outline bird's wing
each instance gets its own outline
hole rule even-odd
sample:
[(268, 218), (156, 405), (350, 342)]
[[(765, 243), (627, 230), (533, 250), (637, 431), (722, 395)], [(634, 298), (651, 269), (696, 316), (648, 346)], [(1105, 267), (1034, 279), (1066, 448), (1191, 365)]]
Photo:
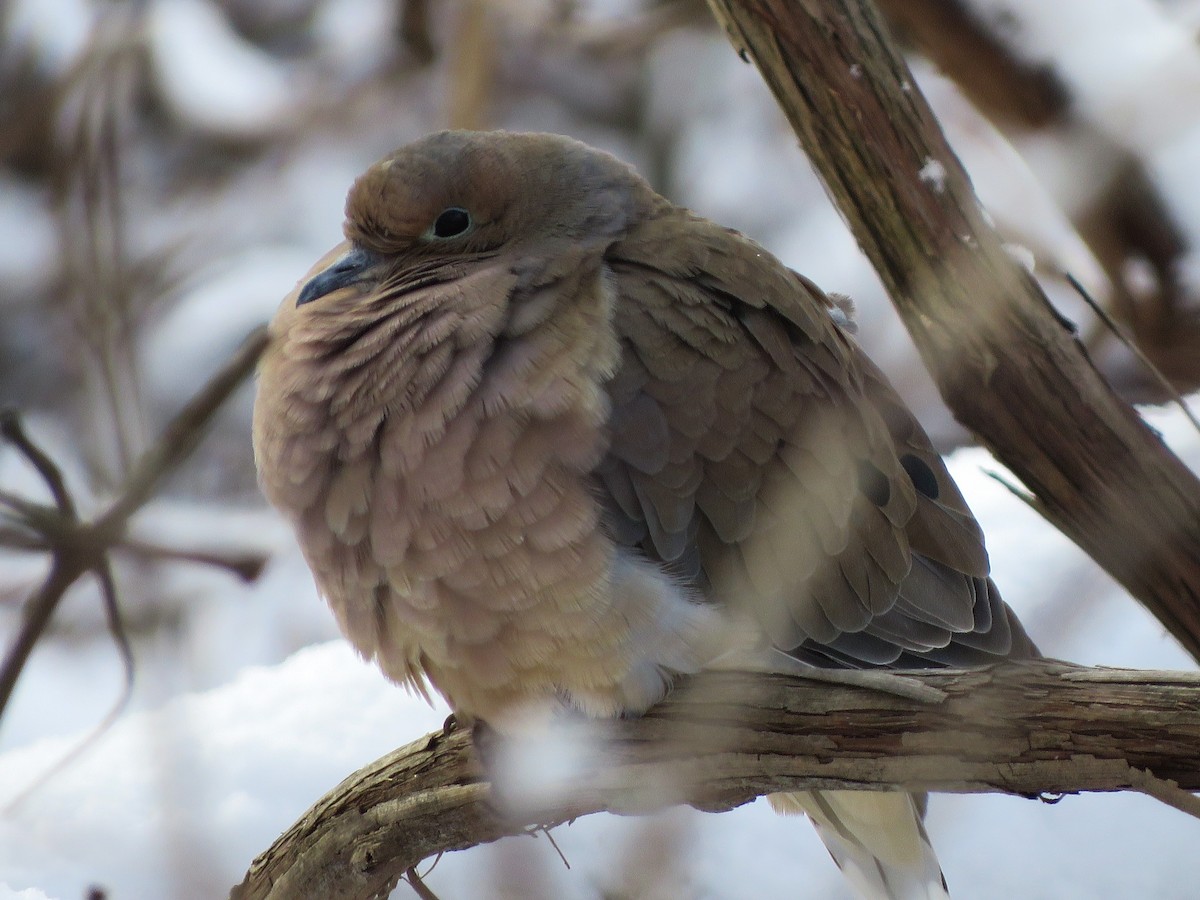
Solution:
[(610, 532), (618, 542), (635, 547), (719, 601), (750, 608), (775, 646), (813, 662), (843, 666), (965, 664), (1034, 651), (991, 583), (981, 531), (927, 436), (881, 374), (833, 321), (831, 301), (818, 289), (743, 236), (676, 209), (667, 221), (652, 219), (606, 253), (616, 290), (615, 326), (622, 345), (622, 363), (609, 388), (612, 404), (610, 451), (596, 474)]

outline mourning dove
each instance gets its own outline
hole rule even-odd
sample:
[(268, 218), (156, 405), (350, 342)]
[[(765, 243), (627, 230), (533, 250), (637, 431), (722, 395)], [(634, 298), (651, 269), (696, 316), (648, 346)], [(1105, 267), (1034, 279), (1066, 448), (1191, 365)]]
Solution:
[[(260, 374), (254, 424), (256, 458), (265, 494), (294, 522), (304, 553), (347, 638), (393, 680), (423, 693), (432, 685), (456, 712), (504, 730), (536, 710), (572, 709), (597, 717), (639, 713), (663, 697), (676, 676), (725, 665), (802, 663), (825, 668), (959, 666), (1037, 652), (991, 582), (981, 531), (922, 428), (847, 332), (845, 316), (825, 294), (752, 241), (664, 200), (630, 167), (606, 153), (556, 135), (450, 131), (424, 137), (372, 166), (349, 191), (343, 241), (282, 302)], [(904, 793), (825, 793), (776, 796), (775, 808), (809, 812), (838, 863), (867, 896), (945, 897), (944, 881), (923, 829), (919, 800)]]

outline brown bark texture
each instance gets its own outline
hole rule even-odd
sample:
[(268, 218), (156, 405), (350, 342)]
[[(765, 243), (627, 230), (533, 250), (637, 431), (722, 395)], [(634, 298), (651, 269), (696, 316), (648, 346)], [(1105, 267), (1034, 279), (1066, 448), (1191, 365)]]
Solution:
[(1035, 280), (1014, 261), (986, 220), (964, 171), (952, 152), (878, 12), (868, 0), (708, 0), (736, 46), (759, 67), (829, 191), (885, 285), (950, 408), (1027, 487), (1038, 510), (1093, 557), (1151, 611), (1193, 656), (1200, 657), (1200, 483), (1099, 375), (1067, 322), (1056, 316)]
[(1145, 790), (1146, 779), (1200, 790), (1200, 674), (1084, 668), (1050, 660), (972, 671), (942, 670), (905, 673), (900, 684), (929, 687), (928, 696), (790, 677), (743, 673), (708, 673), (689, 680), (642, 718), (605, 723), (566, 722), (561, 729), (581, 736), (565, 743), (579, 752), (575, 777), (557, 799), (511, 813), (502, 788), (488, 782), (466, 729), (434, 734), (398, 749), (343, 781), (255, 860), (233, 899), (385, 896), (401, 875), (424, 859), (604, 810), (635, 815), (678, 802), (720, 812), (773, 791), (818, 789), (919, 789), (958, 792), (1005, 792), (1033, 797), (1083, 791)]
[[(1142, 154), (1120, 145), (1080, 112), (1080, 99), (1052, 61), (1036, 65), (1021, 57), (1012, 32), (999, 17), (985, 17), (974, 0), (879, 0), (880, 9), (897, 30), (940, 68), (1002, 130), (1012, 133), (1034, 128), (1072, 128), (1086, 131), (1093, 155), (1105, 160), (1096, 172), (1081, 171), (1081, 177), (1091, 178), (1092, 201), (1071, 213), (1078, 232), (1105, 269), (1113, 290), (1111, 308), (1155, 366), (1183, 392), (1200, 385), (1200, 324), (1188, 284), (1178, 276), (1193, 242), (1176, 217), (1177, 202), (1162, 193)], [(1108, 366), (1116, 387), (1124, 397), (1163, 403), (1168, 397), (1150, 374), (1127, 365)], [(1126, 262), (1144, 258), (1156, 276), (1157, 288), (1148, 296), (1135, 296), (1126, 285)], [(1090, 348), (1112, 338), (1099, 324), (1091, 329)]]

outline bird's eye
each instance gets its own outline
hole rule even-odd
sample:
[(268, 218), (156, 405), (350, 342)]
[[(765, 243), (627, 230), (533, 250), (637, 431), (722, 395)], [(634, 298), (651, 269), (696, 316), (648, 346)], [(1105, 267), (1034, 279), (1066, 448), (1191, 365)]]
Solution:
[(450, 207), (440, 213), (434, 223), (432, 230), (433, 236), (439, 238), (451, 238), (463, 234), (471, 227), (471, 218), (468, 210), (458, 207)]

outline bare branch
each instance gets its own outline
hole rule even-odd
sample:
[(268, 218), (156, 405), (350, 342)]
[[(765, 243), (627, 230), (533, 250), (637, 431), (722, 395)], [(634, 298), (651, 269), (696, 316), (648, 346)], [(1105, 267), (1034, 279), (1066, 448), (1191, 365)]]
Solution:
[(165, 546), (142, 539), (126, 537), (115, 550), (143, 560), (186, 562), (214, 567), (225, 571), (246, 583), (257, 581), (269, 559), (260, 552), (234, 550), (226, 551), (207, 551)]
[[(132, 676), (132, 657), (121, 619), (107, 553), (122, 542), (129, 517), (150, 499), (162, 478), (187, 458), (206, 432), (208, 424), (233, 391), (251, 374), (268, 341), (265, 325), (253, 331), (231, 359), (167, 425), (156, 444), (140, 458), (123, 490), (106, 512), (93, 522), (81, 522), (76, 515), (76, 507), (55, 464), (24, 433), (15, 414), (6, 413), (0, 423), (0, 433), (28, 458), (49, 486), (59, 508), (45, 507), (6, 495), (2, 498), (15, 512), (9, 516), (20, 528), (12, 529), (13, 545), (28, 549), (43, 549), (52, 555), (51, 569), (44, 583), (24, 605), (22, 623), (10, 648), (0, 664), (0, 715), (4, 711), (29, 656), (67, 590), (85, 573), (93, 570), (100, 582), (107, 620), (126, 669), (127, 685)], [(34, 533), (43, 544), (29, 541), (22, 528)]]
[(11, 646), (0, 663), (0, 714), (5, 709), (23, 669), (34, 647), (47, 627), (55, 609), (67, 590), (82, 573), (73, 566), (56, 559), (45, 580), (36, 592), (26, 600), (22, 610), (22, 620)]
[(607, 723), (599, 741), (590, 722), (563, 725), (588, 736), (570, 796), (517, 817), (504, 815), (497, 788), (486, 782), (466, 731), (434, 734), (399, 749), (357, 772), (326, 795), (257, 860), (231, 896), (240, 900), (305, 896), (380, 897), (422, 859), (599, 811), (639, 813), (679, 802), (710, 810), (727, 810), (771, 792), (818, 789), (897, 789), (1010, 793), (1031, 796), (1088, 791), (1140, 790), (1182, 804), (1167, 783), (1200, 790), (1200, 674), (1081, 668), (1051, 660), (973, 671), (937, 670), (904, 674), (946, 694), (944, 702), (932, 703), (887, 692), (800, 678), (713, 672), (691, 679), (643, 718)]
[[(0, 434), (24, 456), (37, 472), (50, 491), (60, 514), (73, 519), (76, 514), (75, 506), (67, 489), (60, 468), (27, 435), (15, 411), (5, 410), (0, 415)], [(15, 506), (19, 501), (19, 497), (6, 501)]]
[[(1003, 129), (1019, 131), (1028, 127), (1083, 126), (1088, 132), (1086, 140), (1093, 153), (1101, 152), (1109, 159), (1094, 176), (1092, 201), (1073, 213), (1077, 228), (1108, 273), (1119, 315), (1130, 325), (1140, 346), (1166, 374), (1185, 390), (1200, 382), (1200, 323), (1196, 319), (1194, 291), (1179, 277), (1180, 263), (1195, 247), (1178, 213), (1179, 202), (1157, 183), (1143, 151), (1119, 145), (1106, 131), (1054, 58), (1037, 65), (1022, 58), (1018, 35), (1023, 33), (1021, 10), (1010, 10), (1017, 21), (981, 15), (981, 4), (967, 0), (878, 0), (884, 14), (971, 97)], [(1112, 373), (1119, 390), (1143, 398), (1170, 398), (1157, 380), (1120, 369)], [(1151, 296), (1137, 297), (1127, 287), (1124, 270), (1127, 260), (1145, 258), (1156, 275), (1157, 287)], [(1149, 6), (1137, 15), (1148, 20), (1167, 15)], [(1108, 336), (1103, 330), (1089, 336), (1088, 345), (1094, 349)]]
[(134, 661), (132, 649), (118, 599), (116, 584), (109, 558), (106, 554), (100, 558), (92, 570), (100, 586), (103, 605), (108, 628), (122, 662), (124, 677), (123, 692), (118, 707), (123, 707), (132, 692), (134, 676)]
[(1100, 376), (1032, 278), (1013, 261), (985, 219), (967, 178), (870, 0), (830, 0), (796, 3), (785, 0), (708, 0), (737, 47), (752, 56), (787, 115), (804, 148), (880, 276), (950, 408), (1037, 497), (1036, 508), (1136, 596), (1194, 656), (1200, 658), (1200, 483)]
[(427, 65), (433, 62), (436, 57), (436, 50), (430, 36), (428, 17), (428, 0), (401, 0), (400, 13), (397, 24), (397, 30), (400, 41), (421, 65)]
[(970, 3), (959, 0), (878, 0), (884, 14), (971, 97), (979, 107), (1002, 122), (1015, 122), (1030, 128), (1052, 124), (1066, 117), (1073, 99), (1060, 77), (1050, 66), (1033, 64), (1018, 57), (981, 18)]
[(236, 389), (250, 376), (267, 344), (268, 339), (266, 327), (261, 326), (250, 333), (234, 355), (167, 425), (156, 444), (139, 459), (118, 498), (96, 523), (96, 528), (105, 533), (122, 532), (130, 516), (150, 498), (161, 480), (191, 453), (204, 435), (214, 415)]

